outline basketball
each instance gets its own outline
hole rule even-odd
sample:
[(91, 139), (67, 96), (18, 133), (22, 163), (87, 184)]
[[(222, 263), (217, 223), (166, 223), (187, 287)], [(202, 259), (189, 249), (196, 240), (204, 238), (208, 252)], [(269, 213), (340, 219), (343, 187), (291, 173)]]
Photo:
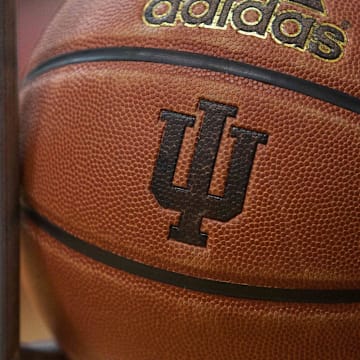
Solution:
[(355, 0), (343, 2), (332, 0), (91, 0), (67, 0), (59, 10), (34, 51), (20, 93), (22, 185), (22, 263), (32, 295), (54, 335), (71, 360), (204, 360), (359, 359), (360, 349), (360, 61), (360, 3)]

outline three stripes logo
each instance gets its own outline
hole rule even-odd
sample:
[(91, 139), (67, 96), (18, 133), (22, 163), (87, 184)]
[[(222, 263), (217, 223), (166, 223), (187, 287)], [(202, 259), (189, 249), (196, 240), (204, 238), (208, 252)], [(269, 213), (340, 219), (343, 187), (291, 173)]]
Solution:
[(180, 23), (187, 27), (199, 27), (222, 30), (231, 27), (240, 34), (258, 37), (264, 39), (270, 36), (278, 44), (298, 50), (311, 53), (316, 58), (330, 62), (339, 61), (343, 56), (347, 40), (345, 30), (334, 24), (323, 22), (322, 18), (327, 15), (324, 0), (194, 0), (150, 0), (144, 8), (143, 21), (149, 26), (175, 26)]
[(323, 1), (324, 0), (289, 0), (290, 2), (297, 3), (312, 9), (315, 10), (319, 11), (323, 13), (325, 12), (325, 7)]

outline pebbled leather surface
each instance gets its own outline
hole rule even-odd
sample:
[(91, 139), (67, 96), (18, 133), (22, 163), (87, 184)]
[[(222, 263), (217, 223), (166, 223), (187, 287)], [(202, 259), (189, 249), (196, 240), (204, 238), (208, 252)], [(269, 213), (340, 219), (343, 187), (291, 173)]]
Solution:
[(35, 292), (42, 294), (39, 303), (48, 322), (72, 360), (203, 360), (274, 360), (298, 359), (315, 360), (358, 360), (359, 356), (360, 304), (335, 305), (294, 304), (241, 300), (203, 294), (157, 283), (118, 271), (93, 261), (70, 250), (49, 237), (30, 223), (24, 223), (22, 243), (28, 278)]
[[(59, 12), (51, 25), (43, 36), (41, 45), (37, 47), (31, 61), (30, 68), (34, 67), (45, 60), (58, 55), (81, 49), (117, 46), (137, 46), (173, 49), (219, 56), (268, 68), (290, 74), (341, 90), (358, 97), (360, 96), (360, 86), (358, 78), (360, 71), (360, 64), (357, 59), (360, 46), (358, 10), (360, 5), (357, 1), (349, 1), (340, 3), (335, 0), (324, 0), (328, 15), (323, 15), (308, 11), (304, 7), (286, 3), (281, 4), (279, 11), (286, 9), (294, 9), (317, 19), (322, 23), (332, 23), (339, 27), (345, 22), (349, 27), (346, 31), (348, 41), (343, 59), (335, 63), (327, 63), (313, 57), (309, 53), (305, 53), (281, 46), (275, 43), (270, 36), (265, 40), (255, 37), (242, 35), (230, 28), (226, 31), (201, 28), (190, 28), (180, 25), (173, 27), (153, 27), (145, 26), (142, 20), (143, 10), (147, 1), (143, 0), (130, 1), (94, 0), (86, 4), (81, 0), (73, 0), (66, 3)], [(96, 23), (96, 31), (93, 30)]]
[(17, 6), (17, 30), (18, 52), (18, 65), (19, 77), (21, 81), (26, 73), (26, 68), (29, 64), (29, 58), (47, 25), (48, 25), (53, 17), (56, 13), (63, 2), (63, 0), (34, 0), (30, 1), (26, 0), (16, 0)]
[[(252, 285), (296, 288), (359, 288), (360, 250), (358, 246), (359, 188), (358, 115), (293, 92), (235, 77), (165, 65), (129, 63), (97, 63), (71, 66), (48, 73), (28, 85), (23, 92), (24, 174), (23, 183), (32, 206), (51, 221), (77, 236), (103, 248), (146, 264), (190, 275)], [(198, 116), (195, 127), (187, 131), (181, 151), (174, 183), (185, 187), (203, 112), (197, 109), (198, 98), (205, 98), (239, 106), (237, 118), (227, 120), (210, 188), (210, 193), (222, 195), (234, 139), (229, 136), (230, 126), (234, 125), (269, 134), (268, 145), (258, 147), (242, 213), (226, 223), (203, 219), (203, 231), (209, 234), (207, 249), (167, 240), (170, 224), (177, 223), (179, 213), (160, 206), (149, 188), (165, 123), (160, 120), (160, 110), (165, 109)]]
[[(283, 288), (344, 289), (360, 288), (360, 248), (359, 115), (297, 93), (230, 75), (160, 64), (101, 62), (68, 66), (43, 75), (24, 86), (21, 92), (23, 185), (28, 203), (48, 219), (78, 237), (109, 251), (146, 264), (187, 275), (244, 284)], [(75, 360), (216, 359), (357, 359), (360, 349), (360, 309), (358, 304), (338, 305), (291, 304), (250, 301), (207, 295), (163, 285), (120, 272), (88, 259), (66, 248), (24, 221), (23, 244), (27, 254), (25, 264), (47, 319), (63, 346)], [(59, 12), (33, 57), (31, 68), (57, 55), (80, 49), (110, 46), (140, 46), (192, 51), (243, 61), (300, 77), (360, 97), (358, 50), (358, 3), (325, 1), (328, 11), (327, 20), (339, 24), (345, 19), (353, 25), (347, 30), (348, 40), (344, 59), (332, 64), (315, 59), (311, 55), (282, 47), (272, 41), (243, 36), (234, 32), (178, 27), (161, 29), (145, 27), (140, 18), (145, 1), (68, 1)], [(194, 247), (167, 239), (170, 225), (178, 222), (179, 213), (161, 207), (149, 189), (164, 127), (159, 119), (160, 111), (164, 109), (196, 116), (195, 127), (186, 132), (174, 180), (176, 185), (185, 186), (203, 113), (197, 107), (200, 97), (238, 107), (238, 116), (226, 122), (210, 188), (211, 193), (222, 196), (233, 140), (229, 135), (231, 125), (269, 134), (268, 144), (258, 146), (242, 214), (225, 223), (204, 219), (202, 230), (209, 234), (207, 248)]]

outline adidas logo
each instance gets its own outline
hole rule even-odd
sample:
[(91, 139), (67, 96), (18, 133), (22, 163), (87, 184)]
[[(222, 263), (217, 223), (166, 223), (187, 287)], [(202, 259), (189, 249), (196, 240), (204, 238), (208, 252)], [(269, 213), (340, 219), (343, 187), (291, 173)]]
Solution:
[(311, 9), (316, 10), (321, 12), (325, 12), (325, 8), (322, 0), (288, 0), (291, 2), (300, 4)]
[[(339, 61), (343, 56), (346, 43), (346, 32), (338, 26), (319, 20), (322, 16), (326, 15), (326, 10), (323, 0), (195, 0), (150, 0), (144, 8), (143, 21), (150, 26), (174, 26), (180, 23), (188, 27), (202, 27), (212, 29), (224, 29), (231, 27), (240, 34), (259, 37), (265, 39), (270, 35), (276, 43), (302, 51), (306, 51), (318, 58), (325, 61)], [(287, 6), (281, 7), (282, 3)], [(307, 14), (312, 12), (312, 16)]]

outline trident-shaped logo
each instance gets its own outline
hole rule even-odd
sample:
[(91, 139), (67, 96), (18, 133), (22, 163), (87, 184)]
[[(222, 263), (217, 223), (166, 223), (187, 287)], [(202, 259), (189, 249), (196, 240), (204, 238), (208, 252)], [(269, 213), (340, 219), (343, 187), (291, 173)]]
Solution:
[(181, 212), (180, 220), (178, 226), (170, 225), (169, 238), (192, 245), (205, 247), (208, 235), (200, 231), (202, 219), (207, 218), (224, 222), (228, 221), (242, 212), (247, 187), (256, 151), (258, 144), (266, 144), (268, 138), (267, 134), (232, 126), (230, 133), (232, 137), (236, 138), (229, 167), (224, 193), (222, 197), (209, 194), (209, 189), (224, 127), (227, 117), (235, 117), (237, 113), (237, 107), (227, 105), (202, 99), (199, 103), (199, 109), (205, 112), (199, 135), (196, 144), (186, 188), (173, 185), (173, 180), (186, 128), (195, 126), (196, 117), (166, 110), (160, 112), (160, 119), (166, 123), (158, 156), (153, 174), (151, 185), (151, 190), (162, 207)]

